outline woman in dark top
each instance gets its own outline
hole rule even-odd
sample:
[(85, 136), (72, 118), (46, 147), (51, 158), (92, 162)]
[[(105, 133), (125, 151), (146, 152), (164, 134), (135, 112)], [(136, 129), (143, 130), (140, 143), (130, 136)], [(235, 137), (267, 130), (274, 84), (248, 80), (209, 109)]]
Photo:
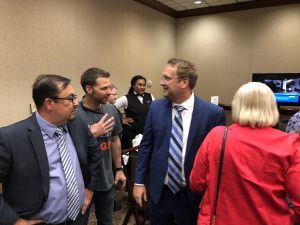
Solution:
[(124, 149), (132, 147), (132, 140), (139, 134), (143, 134), (143, 131), (146, 118), (150, 105), (154, 98), (152, 94), (145, 92), (146, 86), (146, 78), (140, 75), (135, 75), (131, 80), (131, 86), (128, 92), (128, 94), (117, 99), (115, 106), (119, 109), (123, 107), (127, 118), (132, 118), (132, 122), (127, 124), (123, 124), (122, 141), (122, 148)]

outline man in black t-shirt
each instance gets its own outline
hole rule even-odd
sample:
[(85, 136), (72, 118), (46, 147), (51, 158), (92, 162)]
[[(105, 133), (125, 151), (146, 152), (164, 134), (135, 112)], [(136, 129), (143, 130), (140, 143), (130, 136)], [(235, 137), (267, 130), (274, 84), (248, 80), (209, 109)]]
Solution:
[[(119, 136), (122, 131), (122, 127), (119, 118), (117, 110), (111, 104), (107, 103), (108, 97), (110, 94), (110, 86), (109, 73), (99, 68), (90, 68), (83, 73), (81, 77), (81, 84), (86, 95), (82, 102), (79, 103), (76, 114), (84, 120), (94, 136), (98, 139), (103, 155), (103, 161), (102, 176), (94, 193), (95, 212), (98, 225), (113, 225), (112, 220), (114, 200), (115, 191), (114, 190), (114, 184), (122, 183), (125, 187), (126, 179), (122, 169), (121, 154), (121, 144)], [(112, 160), (116, 169), (116, 173), (114, 178), (112, 170)]]

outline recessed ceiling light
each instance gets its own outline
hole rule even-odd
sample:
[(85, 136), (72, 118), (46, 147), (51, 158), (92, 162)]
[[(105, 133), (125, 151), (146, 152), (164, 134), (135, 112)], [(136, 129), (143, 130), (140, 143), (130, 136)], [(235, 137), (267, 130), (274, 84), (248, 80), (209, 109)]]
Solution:
[(201, 4), (203, 2), (201, 1), (196, 1), (193, 3), (197, 4)]

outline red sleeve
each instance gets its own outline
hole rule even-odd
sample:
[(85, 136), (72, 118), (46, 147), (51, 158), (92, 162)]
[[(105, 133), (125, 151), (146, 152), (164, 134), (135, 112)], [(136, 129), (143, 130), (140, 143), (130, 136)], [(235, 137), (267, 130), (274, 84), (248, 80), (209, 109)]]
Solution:
[(296, 149), (290, 166), (287, 172), (286, 179), (286, 184), (289, 196), (291, 197), (294, 208), (295, 218), (297, 222), (300, 222), (300, 137), (298, 137), (294, 144), (295, 148)]

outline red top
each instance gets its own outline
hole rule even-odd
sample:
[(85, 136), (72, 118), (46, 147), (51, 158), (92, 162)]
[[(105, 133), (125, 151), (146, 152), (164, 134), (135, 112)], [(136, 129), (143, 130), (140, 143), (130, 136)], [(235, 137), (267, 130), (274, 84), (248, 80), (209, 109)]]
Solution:
[[(237, 124), (233, 124), (229, 128), (227, 137), (219, 195), (217, 207), (216, 225), (236, 225), (240, 224), (257, 225), (292, 225), (291, 216), (286, 198), (287, 194), (292, 198), (296, 218), (300, 222), (300, 137), (295, 134), (287, 134), (281, 131), (271, 128), (256, 128), (242, 127)], [(208, 225), (212, 213), (215, 196), (221, 145), (224, 132), (224, 127), (219, 126), (214, 128), (207, 136), (200, 148), (196, 156), (194, 164), (190, 177), (190, 183), (191, 189), (197, 192), (202, 192), (207, 188), (200, 206), (198, 221), (198, 225)]]

